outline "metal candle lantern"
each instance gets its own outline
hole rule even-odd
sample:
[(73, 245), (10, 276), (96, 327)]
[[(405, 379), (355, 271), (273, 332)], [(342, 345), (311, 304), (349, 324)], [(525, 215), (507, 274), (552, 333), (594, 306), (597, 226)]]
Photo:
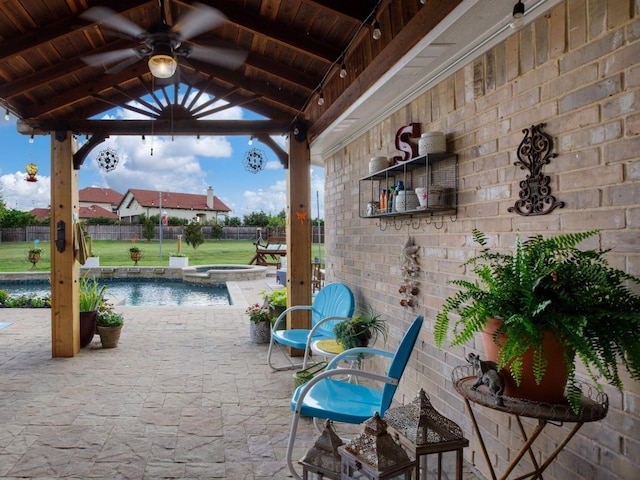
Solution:
[(462, 480), (462, 471), (463, 449), (469, 445), (468, 439), (464, 438), (462, 430), (456, 423), (445, 417), (435, 410), (422, 387), (413, 402), (407, 405), (389, 409), (385, 416), (389, 429), (396, 435), (401, 444), (411, 451), (416, 459), (416, 478), (425, 479), (427, 474), (427, 455), (437, 453), (437, 478), (441, 478), (443, 469), (442, 462), (442, 453), (456, 451), (456, 480)]
[(311, 480), (310, 473), (316, 474), (320, 479), (324, 478), (336, 480), (340, 480), (340, 467), (341, 461), (338, 449), (343, 443), (339, 436), (335, 432), (332, 428), (329, 420), (326, 420), (324, 428), (314, 445), (309, 449), (305, 455), (299, 462), (303, 468), (303, 480)]
[(415, 463), (387, 431), (387, 425), (376, 411), (373, 417), (366, 421), (363, 432), (358, 435), (344, 446), (338, 448), (341, 457), (341, 480), (360, 480), (364, 479), (375, 480), (403, 479), (410, 480)]

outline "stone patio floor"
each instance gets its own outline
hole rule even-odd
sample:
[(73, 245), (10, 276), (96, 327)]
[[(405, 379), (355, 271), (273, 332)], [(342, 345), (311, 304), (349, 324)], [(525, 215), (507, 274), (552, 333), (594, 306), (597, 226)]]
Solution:
[[(158, 478), (260, 480), (289, 478), (285, 457), (291, 417), (289, 402), (294, 386), (291, 371), (272, 372), (266, 363), (267, 346), (251, 344), (248, 334), (248, 321), (244, 311), (272, 281), (262, 280), (230, 283), (235, 305), (226, 307), (117, 307), (126, 317), (119, 347), (102, 350), (98, 336), (74, 358), (51, 358), (50, 309), (0, 309), (0, 323), (11, 324), (0, 329), (0, 478), (65, 478), (154, 479)], [(318, 437), (309, 419), (302, 419), (298, 430), (295, 459), (300, 458)], [(465, 480), (478, 478), (465, 469)]]

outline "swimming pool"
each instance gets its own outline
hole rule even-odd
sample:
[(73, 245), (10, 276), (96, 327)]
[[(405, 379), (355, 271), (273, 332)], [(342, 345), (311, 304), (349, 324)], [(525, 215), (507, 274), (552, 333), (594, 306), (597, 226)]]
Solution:
[[(147, 279), (141, 280), (104, 280), (100, 283), (107, 285), (106, 297), (108, 301), (129, 306), (210, 306), (231, 305), (231, 299), (227, 288), (225, 284), (208, 285), (202, 285), (186, 283), (181, 281), (156, 281)], [(10, 296), (29, 295), (43, 296), (50, 295), (50, 288), (48, 283), (38, 282), (0, 282), (0, 290), (6, 291)]]

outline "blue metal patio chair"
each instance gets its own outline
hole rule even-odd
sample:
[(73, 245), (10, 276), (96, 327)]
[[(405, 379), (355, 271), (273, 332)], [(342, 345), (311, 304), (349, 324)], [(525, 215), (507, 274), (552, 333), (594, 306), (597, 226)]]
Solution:
[[(343, 283), (331, 283), (322, 288), (316, 295), (312, 305), (303, 305), (293, 306), (285, 310), (278, 318), (273, 325), (267, 360), (270, 367), (274, 370), (284, 370), (298, 368), (306, 368), (312, 341), (335, 338), (333, 328), (336, 323), (352, 316), (355, 308), (355, 301), (352, 291)], [(286, 323), (286, 314), (296, 310), (311, 310), (311, 329), (291, 329), (283, 328)], [(304, 350), (303, 363), (295, 363), (284, 351), (284, 346)], [(272, 362), (272, 354), (275, 346), (280, 349), (289, 363), (283, 366), (275, 366)]]
[[(294, 478), (301, 479), (293, 467), (292, 456), (298, 422), (301, 415), (321, 419), (354, 424), (362, 423), (371, 417), (377, 411), (382, 418), (390, 406), (394, 395), (414, 347), (423, 322), (423, 316), (417, 316), (405, 334), (395, 353), (372, 348), (356, 348), (344, 351), (332, 359), (326, 370), (296, 389), (291, 400), (291, 408), (294, 412), (286, 455), (287, 465)], [(336, 368), (339, 362), (358, 353), (392, 358), (386, 376), (353, 368)], [(381, 390), (344, 380), (345, 375), (365, 378), (382, 383)], [(335, 376), (341, 376), (343, 380), (331, 378)]]

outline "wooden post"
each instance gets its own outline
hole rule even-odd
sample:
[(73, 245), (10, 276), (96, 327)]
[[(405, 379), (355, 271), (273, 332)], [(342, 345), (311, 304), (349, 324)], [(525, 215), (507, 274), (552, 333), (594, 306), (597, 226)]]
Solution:
[[(77, 221), (78, 207), (78, 171), (73, 169), (73, 153), (78, 148), (72, 132), (52, 132), (51, 137), (51, 279), (52, 357), (73, 357), (80, 351), (79, 323), (79, 266), (75, 259), (74, 250), (74, 220)], [(64, 244), (57, 245), (56, 240), (61, 240), (62, 232), (64, 233)], [(62, 253), (57, 248), (63, 249)]]
[[(306, 138), (299, 141), (291, 131), (289, 145), (289, 163), (286, 176), (287, 182), (287, 306), (311, 305), (311, 203), (310, 152)], [(293, 311), (288, 316), (288, 328), (310, 328), (310, 316), (308, 311)], [(288, 352), (292, 355), (299, 355), (304, 354), (299, 349)]]

